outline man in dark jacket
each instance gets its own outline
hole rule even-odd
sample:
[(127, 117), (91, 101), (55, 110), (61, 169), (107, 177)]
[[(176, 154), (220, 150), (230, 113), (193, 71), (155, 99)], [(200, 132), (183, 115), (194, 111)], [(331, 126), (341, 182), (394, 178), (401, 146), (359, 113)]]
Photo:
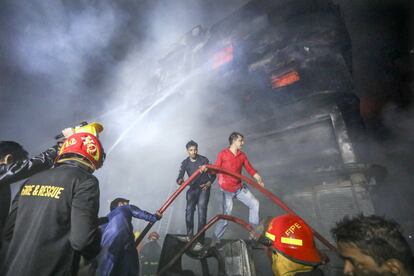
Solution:
[[(11, 141), (0, 141), (0, 178), (6, 176), (10, 167), (14, 162), (15, 164), (19, 161), (27, 159), (28, 154), (21, 145), (15, 142)], [(9, 185), (0, 186), (0, 233), (1, 233), (9, 212), (11, 197), (11, 190)]]
[[(206, 224), (207, 210), (210, 194), (210, 188), (215, 179), (215, 175), (211, 175), (205, 172), (204, 172), (196, 178), (190, 185), (190, 187), (187, 191), (186, 196), (187, 203), (186, 210), (186, 218), (187, 236), (184, 240), (188, 242), (194, 233), (194, 212), (197, 205), (198, 211), (198, 232)], [(184, 181), (184, 175), (186, 172), (189, 177), (190, 176), (203, 165), (209, 164), (209, 160), (205, 157), (198, 154), (198, 144), (192, 140), (185, 145), (188, 153), (188, 157), (182, 161), (178, 176), (176, 181), (180, 186)], [(195, 249), (201, 248), (199, 243), (196, 243)], [(204, 238), (204, 233), (200, 238), (200, 242), (203, 242)]]
[(129, 200), (122, 198), (117, 198), (110, 203), (110, 212), (108, 215), (109, 222), (101, 227), (102, 231), (102, 240), (101, 244), (102, 248), (98, 262), (97, 275), (102, 276), (130, 276), (128, 275), (135, 276), (139, 274), (139, 262), (138, 253), (134, 241), (134, 237), (132, 223), (131, 224), (132, 217), (145, 220), (151, 222), (157, 221), (161, 216), (159, 213), (155, 214), (151, 214), (138, 208), (137, 206), (129, 204)]
[[(98, 228), (99, 190), (99, 181), (91, 174), (97, 169), (101, 167), (104, 159), (103, 149), (97, 137), (97, 130), (93, 133), (78, 130), (76, 134), (72, 135), (64, 142), (56, 159), (56, 167), (50, 170), (39, 173), (33, 176), (26, 181), (18, 195), (19, 199), (14, 202), (16, 209), (15, 221), (10, 223), (12, 236), (0, 274), (13, 276), (36, 275), (76, 275), (81, 254), (88, 259), (95, 257), (100, 249), (100, 233)], [(101, 125), (99, 131), (103, 130)]]
[[(36, 156), (29, 159), (27, 151), (18, 143), (13, 141), (0, 141), (0, 233), (2, 233), (3, 226), (4, 226), (10, 209), (11, 193), (10, 184), (19, 181), (37, 173), (52, 167), (56, 158), (58, 149), (58, 145), (55, 146)], [(72, 129), (68, 128), (62, 131), (63, 136), (67, 137), (73, 134)]]
[[(0, 187), (3, 187), (31, 176), (41, 171), (52, 167), (56, 158), (59, 147), (57, 144), (40, 154), (29, 159), (27, 157), (27, 153), (22, 146), (15, 142), (9, 141), (2, 141), (0, 144)], [(62, 129), (62, 136), (67, 138), (74, 133), (74, 129), (70, 128)]]
[[(0, 187), (5, 187), (11, 184), (31, 176), (40, 171), (51, 168), (53, 166), (58, 150), (58, 145), (52, 147), (38, 155), (29, 159), (27, 156), (27, 152), (18, 143), (10, 141), (2, 141), (0, 144), (1, 159), (0, 164)], [(19, 153), (17, 157), (13, 152), (16, 151), (24, 151), (26, 156), (22, 157), (23, 152)], [(15, 148), (10, 151), (9, 147)], [(5, 149), (2, 147), (5, 146)]]

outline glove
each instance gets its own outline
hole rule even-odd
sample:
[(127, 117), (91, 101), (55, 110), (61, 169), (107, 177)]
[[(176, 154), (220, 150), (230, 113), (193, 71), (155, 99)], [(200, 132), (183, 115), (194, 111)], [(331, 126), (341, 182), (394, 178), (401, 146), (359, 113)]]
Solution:
[(162, 218), (162, 214), (158, 211), (154, 214), (158, 221), (159, 220)]

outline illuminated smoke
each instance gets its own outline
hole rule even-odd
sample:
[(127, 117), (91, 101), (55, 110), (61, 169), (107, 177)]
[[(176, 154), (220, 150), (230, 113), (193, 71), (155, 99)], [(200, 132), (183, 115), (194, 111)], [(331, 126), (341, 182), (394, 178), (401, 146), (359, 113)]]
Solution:
[[(202, 91), (202, 78), (181, 79), (185, 86), (173, 87), (158, 91), (154, 75), (157, 60), (167, 52), (167, 48), (195, 25), (201, 24), (208, 27), (246, 2), (241, 0), (211, 1), (202, 0), (194, 1), (183, 0), (169, 1), (90, 1), (86, 0), (70, 1), (27, 1), (15, 0), (0, 4), (0, 113), (2, 122), (1, 140), (18, 140), (33, 154), (43, 150), (54, 142), (52, 138), (60, 129), (87, 119), (102, 121), (105, 127), (102, 137), (103, 143), (109, 154), (105, 166), (96, 173), (101, 183), (101, 216), (107, 213), (110, 199), (120, 196), (129, 197), (132, 203), (151, 212), (156, 210), (176, 186), (175, 180), (180, 162), (186, 157), (185, 144), (190, 138), (200, 142), (200, 152), (214, 162), (218, 151), (227, 145), (226, 140), (229, 132), (238, 129), (218, 128), (212, 133), (210, 126), (216, 123), (204, 115), (218, 106), (225, 106), (230, 114), (239, 112), (223, 94), (216, 102), (205, 102), (206, 96), (215, 91)], [(380, 146), (378, 151), (387, 150), (396, 155), (407, 150), (412, 139), (412, 113), (392, 115), (386, 126), (400, 134), (396, 143), (392, 142), (385, 147)], [(170, 223), (177, 226), (175, 230), (184, 232), (184, 196), (175, 205), (176, 218)], [(364, 43), (353, 55), (358, 57), (380, 47), (367, 47)], [(362, 81), (363, 75), (377, 73), (360, 66), (355, 79)], [(392, 165), (395, 157), (384, 154), (378, 159)], [(404, 174), (405, 181), (411, 177), (404, 166), (397, 166), (394, 175), (401, 169)], [(373, 37), (363, 33), (364, 28), (353, 28), (358, 36)], [(221, 122), (234, 120), (223, 114), (220, 118)], [(398, 142), (405, 139), (409, 141), (400, 147)], [(404, 164), (411, 164), (411, 156)], [(238, 123), (244, 123), (241, 116)], [(213, 215), (211, 207), (209, 217)], [(140, 229), (145, 224), (139, 223)], [(362, 59), (358, 63), (367, 62)]]

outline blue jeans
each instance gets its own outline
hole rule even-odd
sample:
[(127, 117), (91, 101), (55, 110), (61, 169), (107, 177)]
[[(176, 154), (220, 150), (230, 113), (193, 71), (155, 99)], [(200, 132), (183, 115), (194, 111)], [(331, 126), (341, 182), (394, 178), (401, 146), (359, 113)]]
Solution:
[[(255, 196), (245, 187), (243, 187), (233, 193), (229, 192), (223, 191), (223, 214), (227, 215), (231, 215), (232, 210), (233, 206), (233, 198), (237, 199), (247, 206), (249, 209), (249, 223), (255, 226), (259, 224), (259, 202)], [(214, 238), (219, 239), (224, 235), (228, 222), (227, 220), (220, 220), (218, 223), (214, 232)]]
[[(210, 193), (210, 188), (204, 191), (197, 186), (195, 187), (191, 187), (187, 190), (186, 197), (187, 201), (186, 212), (186, 219), (187, 235), (191, 236), (193, 235), (194, 221), (194, 214), (196, 206), (198, 211), (198, 232), (204, 227), (206, 223), (207, 213), (207, 206), (209, 201)], [(203, 242), (204, 238), (204, 232), (200, 237), (199, 241)]]

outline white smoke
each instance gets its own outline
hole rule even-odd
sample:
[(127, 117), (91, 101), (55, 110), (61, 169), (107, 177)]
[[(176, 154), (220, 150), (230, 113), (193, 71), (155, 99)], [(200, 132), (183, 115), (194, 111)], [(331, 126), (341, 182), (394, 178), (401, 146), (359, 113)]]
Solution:
[(115, 32), (117, 32), (122, 18), (122, 13), (108, 4), (99, 6), (84, 6), (77, 9), (71, 9), (62, 2), (56, 1), (31, 1), (30, 4), (17, 1), (15, 5), (20, 12), (16, 14), (15, 21), (19, 23), (15, 28), (16, 33), (13, 41), (15, 61), (22, 71), (30, 74), (41, 75), (47, 75), (50, 79), (62, 81), (63, 87), (74, 88), (84, 76), (90, 59), (95, 55), (99, 55), (104, 48), (108, 46)]

